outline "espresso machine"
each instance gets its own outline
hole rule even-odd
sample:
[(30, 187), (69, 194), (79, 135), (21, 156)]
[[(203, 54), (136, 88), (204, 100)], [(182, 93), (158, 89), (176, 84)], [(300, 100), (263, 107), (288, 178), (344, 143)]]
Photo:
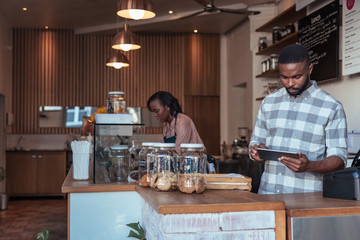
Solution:
[(248, 153), (248, 141), (247, 141), (249, 130), (247, 127), (239, 127), (238, 130), (238, 137), (239, 135), (240, 139), (234, 139), (233, 142), (232, 146), (233, 148), (233, 158), (239, 158), (241, 154), (242, 155), (247, 155)]

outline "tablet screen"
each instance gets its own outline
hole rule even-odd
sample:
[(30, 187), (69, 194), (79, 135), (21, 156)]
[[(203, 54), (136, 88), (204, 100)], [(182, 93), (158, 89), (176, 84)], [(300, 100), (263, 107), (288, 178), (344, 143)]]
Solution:
[(294, 152), (290, 152), (275, 150), (261, 148), (257, 148), (257, 152), (258, 152), (260, 158), (264, 160), (267, 160), (278, 161), (278, 158), (282, 156), (286, 156), (294, 158), (299, 158), (298, 154)]

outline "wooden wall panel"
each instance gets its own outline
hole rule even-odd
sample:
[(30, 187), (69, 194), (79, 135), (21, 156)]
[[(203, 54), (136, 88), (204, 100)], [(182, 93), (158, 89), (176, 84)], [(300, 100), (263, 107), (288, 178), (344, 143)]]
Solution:
[[(128, 106), (139, 107), (146, 107), (147, 99), (155, 92), (161, 90), (169, 91), (178, 98), (185, 111), (193, 119), (206, 146), (211, 154), (217, 154), (220, 140), (219, 112), (220, 58), (220, 37), (216, 35), (176, 34), (162, 34), (144, 33), (138, 34), (140, 38), (142, 49), (125, 53), (130, 62), (130, 67), (118, 70), (105, 66), (106, 59), (114, 52), (111, 48), (112, 35), (76, 35), (70, 30), (13, 29), (13, 102), (14, 124), (12, 128), (12, 134), (59, 134), (80, 133), (80, 128), (38, 128), (38, 112), (39, 106), (51, 105), (70, 106), (104, 106), (108, 91), (120, 90), (124, 91)], [(161, 128), (148, 128), (145, 133), (161, 133)], [(213, 129), (210, 135), (208, 129)]]
[(185, 103), (186, 113), (193, 121), (197, 129), (199, 134), (203, 141), (205, 146), (207, 149), (207, 153), (213, 155), (220, 155), (220, 143), (219, 145), (220, 137), (220, 114), (219, 116), (220, 108), (220, 102), (218, 96), (185, 96)]
[(185, 57), (188, 62), (185, 66), (184, 95), (201, 96), (199, 95), (208, 96), (220, 96), (220, 36), (213, 34), (205, 34), (201, 35), (193, 34), (188, 36), (187, 34), (186, 41)]

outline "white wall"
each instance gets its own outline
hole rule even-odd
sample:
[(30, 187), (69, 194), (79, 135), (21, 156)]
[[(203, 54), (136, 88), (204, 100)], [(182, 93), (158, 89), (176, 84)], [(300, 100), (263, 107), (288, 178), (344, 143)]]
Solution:
[[(270, 81), (277, 81), (277, 79), (272, 80), (266, 79), (255, 78), (255, 76), (261, 73), (261, 61), (268, 56), (259, 56), (255, 55), (258, 50), (257, 42), (259, 37), (266, 35), (269, 42), (272, 40), (271, 33), (255, 32), (256, 27), (257, 28), (295, 3), (295, 0), (282, 0), (277, 4), (266, 4), (257, 6), (256, 9), (261, 11), (261, 15), (250, 16), (250, 20), (237, 28), (230, 33), (222, 37), (221, 48), (222, 57), (221, 58), (221, 119), (221, 142), (225, 141), (230, 142), (237, 137), (237, 127), (246, 126), (252, 129), (255, 123), (256, 116), (261, 102), (254, 99), (263, 96), (264, 86)], [(336, 98), (343, 104), (347, 116), (348, 130), (360, 129), (360, 107), (358, 103), (360, 94), (360, 74), (355, 74), (350, 76), (341, 77), (337, 80), (319, 83), (319, 87), (328, 92)], [(246, 88), (240, 88), (232, 87), (244, 81), (248, 82)]]
[(235, 138), (239, 138), (237, 131), (238, 127), (249, 127), (248, 124), (251, 120), (248, 113), (251, 105), (251, 91), (250, 91), (252, 83), (252, 74), (251, 70), (252, 62), (252, 54), (249, 47), (250, 45), (250, 38), (249, 31), (250, 27), (249, 20), (247, 20), (231, 32), (226, 35), (222, 36), (221, 43), (221, 47), (222, 59), (221, 63), (222, 69), (221, 92), (221, 142), (225, 141), (229, 144)]

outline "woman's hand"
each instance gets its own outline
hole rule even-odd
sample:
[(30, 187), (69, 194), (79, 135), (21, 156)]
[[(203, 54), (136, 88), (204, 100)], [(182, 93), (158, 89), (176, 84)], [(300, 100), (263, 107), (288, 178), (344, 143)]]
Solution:
[(264, 161), (262, 158), (261, 160), (258, 154), (257, 149), (258, 148), (264, 148), (268, 149), (267, 148), (264, 144), (257, 145), (255, 144), (256, 145), (250, 146), (250, 154), (253, 159), (257, 161)]

